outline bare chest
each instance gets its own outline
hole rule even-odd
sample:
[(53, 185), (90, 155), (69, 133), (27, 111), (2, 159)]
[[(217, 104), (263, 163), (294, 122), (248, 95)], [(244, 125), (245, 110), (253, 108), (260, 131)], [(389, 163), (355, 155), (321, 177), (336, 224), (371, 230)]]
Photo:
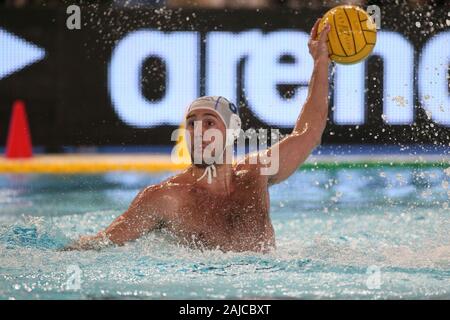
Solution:
[(183, 200), (177, 211), (176, 217), (170, 225), (172, 231), (188, 242), (198, 242), (208, 247), (218, 247), (236, 250), (252, 250), (262, 241), (273, 240), (273, 230), (269, 215), (269, 197), (267, 189), (255, 182), (239, 184), (230, 195), (216, 195), (195, 189), (191, 190), (184, 195)]

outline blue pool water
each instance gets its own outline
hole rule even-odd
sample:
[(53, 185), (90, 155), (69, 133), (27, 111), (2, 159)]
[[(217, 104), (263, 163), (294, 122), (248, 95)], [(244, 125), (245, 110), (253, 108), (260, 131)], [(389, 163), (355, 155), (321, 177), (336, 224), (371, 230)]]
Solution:
[(140, 189), (165, 178), (170, 174), (152, 175), (140, 173), (111, 173), (100, 175), (0, 175), (0, 299), (144, 298), (151, 299), (184, 298), (188, 299), (211, 298), (288, 298), (329, 299), (450, 298), (450, 171), (442, 168), (380, 168), (300, 170), (285, 182), (271, 188), (271, 215), (276, 234), (278, 250), (269, 254), (243, 253), (223, 253), (219, 251), (198, 251), (177, 245), (163, 233), (154, 233), (122, 247), (111, 247), (101, 251), (62, 252), (55, 250), (80, 235), (98, 232), (123, 212)]

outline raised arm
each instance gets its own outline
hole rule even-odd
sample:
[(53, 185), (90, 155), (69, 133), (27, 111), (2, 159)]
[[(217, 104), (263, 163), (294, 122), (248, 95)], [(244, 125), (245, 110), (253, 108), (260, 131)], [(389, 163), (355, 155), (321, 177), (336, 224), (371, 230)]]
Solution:
[(113, 221), (109, 227), (95, 235), (91, 236), (82, 236), (75, 242), (63, 249), (66, 250), (84, 250), (97, 249), (112, 244), (116, 244), (121, 245), (129, 241), (135, 240), (151, 230), (155, 229), (163, 222), (163, 218), (157, 204), (156, 199), (160, 191), (158, 187), (152, 186), (141, 191), (132, 202), (127, 211)]
[(270, 148), (268, 150), (270, 157), (274, 148), (278, 148), (279, 156), (279, 168), (277, 172), (267, 177), (269, 184), (273, 184), (278, 183), (289, 177), (307, 158), (316, 146), (320, 144), (323, 132), (325, 128), (328, 114), (328, 93), (329, 82), (328, 78), (329, 54), (327, 46), (327, 35), (329, 31), (329, 24), (321, 33), (319, 39), (316, 40), (320, 19), (318, 19), (312, 29), (308, 45), (310, 53), (314, 61), (314, 67), (309, 86), (308, 96), (298, 119), (292, 133)]

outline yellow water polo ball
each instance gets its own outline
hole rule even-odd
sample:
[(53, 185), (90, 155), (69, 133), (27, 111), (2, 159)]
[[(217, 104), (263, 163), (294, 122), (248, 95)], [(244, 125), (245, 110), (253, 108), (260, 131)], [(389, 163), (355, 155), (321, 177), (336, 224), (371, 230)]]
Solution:
[(371, 16), (364, 10), (358, 6), (350, 5), (342, 5), (330, 9), (322, 18), (318, 28), (318, 37), (328, 21), (331, 28), (328, 34), (327, 44), (331, 60), (341, 64), (353, 64), (361, 61), (367, 57), (372, 51), (376, 43), (376, 26)]

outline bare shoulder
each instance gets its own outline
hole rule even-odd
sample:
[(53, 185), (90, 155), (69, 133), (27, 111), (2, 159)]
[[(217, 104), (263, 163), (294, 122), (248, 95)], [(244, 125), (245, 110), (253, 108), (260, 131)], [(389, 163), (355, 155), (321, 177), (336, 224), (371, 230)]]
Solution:
[(253, 155), (248, 155), (244, 158), (237, 162), (233, 167), (236, 176), (249, 179), (260, 182), (265, 183), (267, 182), (267, 177), (261, 174), (262, 172), (262, 165), (255, 159), (255, 155), (251, 154)]
[(186, 176), (185, 172), (178, 174), (173, 176), (157, 184), (152, 185), (148, 186), (141, 191), (137, 198), (141, 198), (141, 201), (146, 203), (156, 210), (162, 214), (169, 213), (175, 209), (179, 204), (183, 197), (183, 193), (186, 191), (186, 187), (188, 184), (188, 179)]
[(181, 173), (177, 174), (170, 177), (157, 184), (147, 186), (146, 188), (142, 190), (145, 195), (149, 197), (161, 196), (170, 194), (178, 190), (184, 186), (189, 182), (186, 171)]

